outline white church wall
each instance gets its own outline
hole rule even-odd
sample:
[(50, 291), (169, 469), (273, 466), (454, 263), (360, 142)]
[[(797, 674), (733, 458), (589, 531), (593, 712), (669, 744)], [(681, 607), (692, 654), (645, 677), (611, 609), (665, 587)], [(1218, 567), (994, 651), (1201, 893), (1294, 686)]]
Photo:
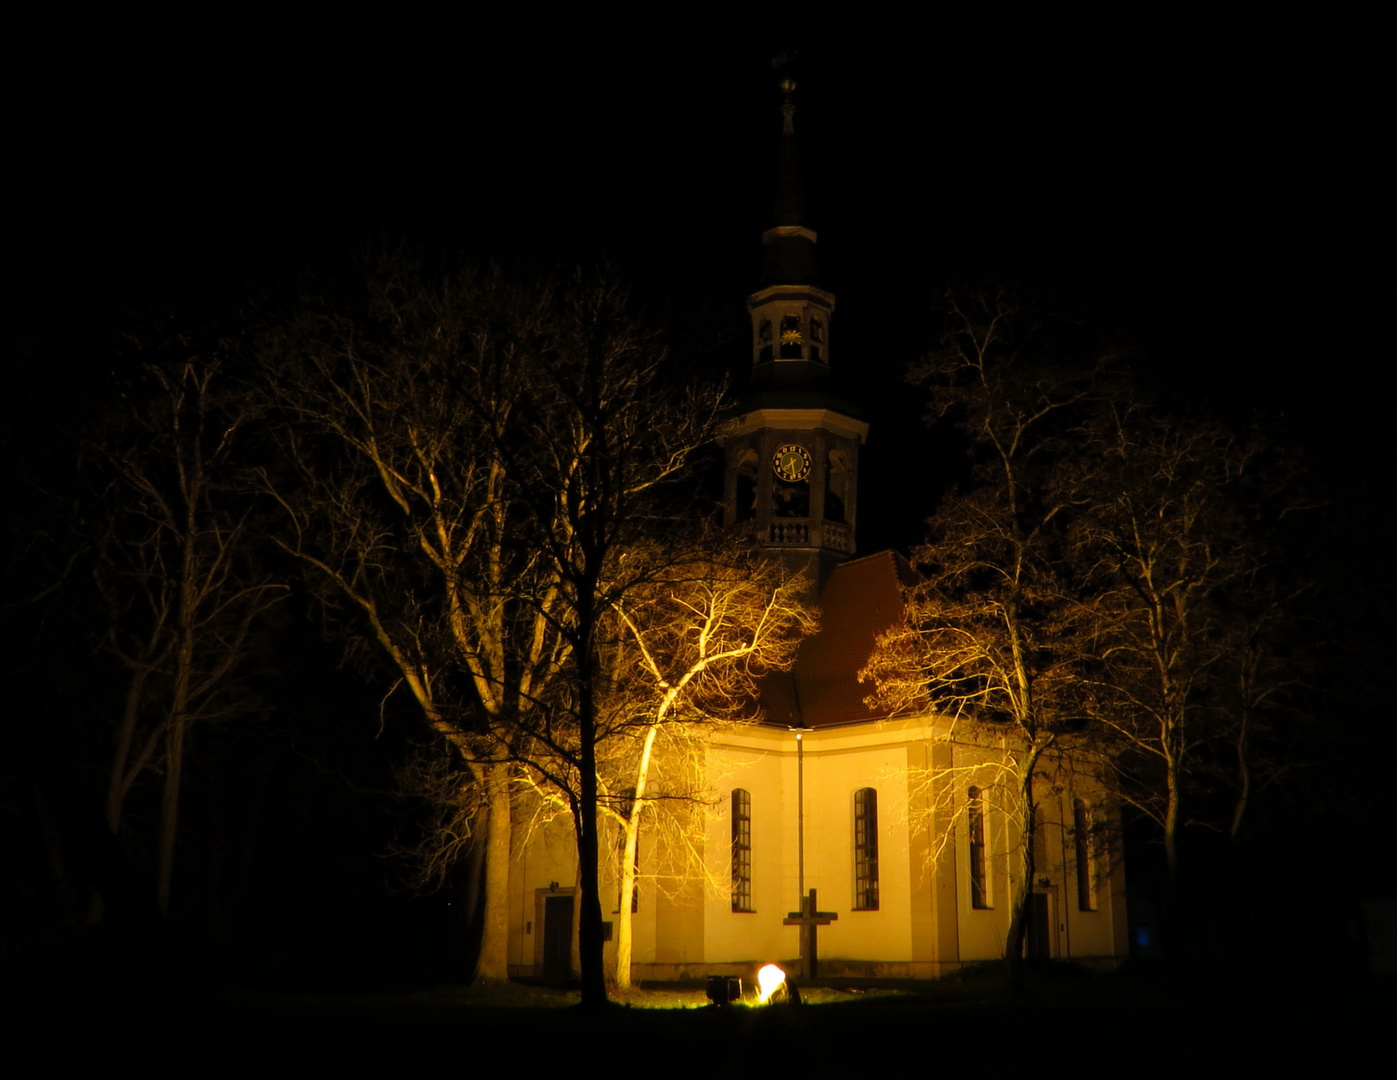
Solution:
[(572, 894), (576, 879), (576, 848), (570, 818), (564, 817), (528, 826), (527, 822), (516, 821), (516, 832), (510, 869), (510, 902), (508, 962), (511, 975), (533, 975), (542, 961), (543, 924), (547, 908), (546, 897)]
[[(1016, 878), (1019, 837), (1016, 808), (1008, 804), (1004, 752), (977, 746), (953, 745), (951, 774), (934, 778), (938, 791), (935, 812), (953, 815), (956, 840), (954, 852), (943, 852), (942, 859), (954, 858), (956, 865), (959, 943), (959, 959), (963, 964), (1002, 957), (1009, 925)], [(981, 822), (978, 832), (984, 843), (984, 887), (977, 905), (974, 880), (972, 832), (975, 824), (969, 796), (972, 788), (980, 793)]]
[[(827, 729), (806, 735), (806, 827), (807, 859), (806, 888), (817, 888), (820, 909), (837, 913), (839, 919), (819, 931), (819, 954), (822, 959), (905, 960), (911, 955), (910, 879), (908, 875), (906, 805), (906, 749), (902, 743), (877, 740), (869, 747), (871, 732), (856, 734), (848, 729)], [(869, 788), (875, 792), (878, 833), (878, 909), (860, 910), (856, 905), (855, 792)]]
[(738, 788), (750, 794), (751, 859), (751, 911), (734, 911), (730, 889), (709, 889), (703, 895), (703, 959), (708, 962), (734, 963), (796, 956), (797, 942), (794, 930), (783, 926), (780, 919), (789, 909), (794, 892), (794, 865), (788, 865), (787, 848), (793, 848), (795, 768), (794, 758), (780, 752), (780, 729), (754, 729), (726, 737), (709, 755), (710, 787), (718, 799), (704, 833), (710, 875), (716, 884), (730, 879), (732, 851), (732, 792)]
[[(1019, 857), (1018, 811), (1009, 798), (1004, 749), (951, 738), (946, 722), (915, 719), (809, 730), (804, 733), (805, 889), (817, 889), (819, 907), (839, 917), (818, 931), (819, 955), (831, 973), (933, 976), (971, 962), (999, 959), (1007, 934)], [(799, 763), (794, 732), (776, 727), (747, 727), (725, 731), (707, 750), (707, 785), (713, 804), (685, 810), (693, 848), (702, 853), (702, 874), (661, 854), (664, 830), (649, 824), (641, 830), (639, 904), (632, 920), (636, 978), (681, 978), (770, 961), (792, 961), (799, 955), (798, 932), (781, 921), (799, 906)], [(1092, 840), (1092, 896), (1079, 896), (1073, 802), (1080, 797), (1100, 822), (1115, 818), (1109, 799), (1085, 777), (1054, 772), (1037, 793), (1042, 812), (1035, 885), (1050, 937), (1050, 955), (1063, 959), (1107, 962), (1126, 953), (1123, 872), (1102, 835)], [(563, 818), (517, 845), (512, 878), (510, 963), (514, 973), (533, 974), (542, 964), (541, 919), (551, 889), (571, 892), (576, 864), (570, 821)], [(855, 793), (869, 787), (878, 794), (878, 910), (856, 910)], [(750, 817), (750, 911), (732, 910), (732, 792), (747, 791)], [(982, 791), (986, 903), (974, 904), (968, 791)], [(606, 860), (601, 891), (605, 919), (617, 919), (619, 896), (613, 860)], [(939, 846), (935, 838), (948, 830), (951, 842)]]

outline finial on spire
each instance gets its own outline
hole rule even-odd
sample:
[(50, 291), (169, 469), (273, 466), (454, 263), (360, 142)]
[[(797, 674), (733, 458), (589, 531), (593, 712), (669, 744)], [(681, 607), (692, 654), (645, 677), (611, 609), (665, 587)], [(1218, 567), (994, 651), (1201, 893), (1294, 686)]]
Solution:
[(772, 61), (772, 68), (781, 72), (778, 84), (784, 96), (781, 112), (784, 118), (783, 134), (789, 135), (793, 134), (793, 118), (796, 112), (794, 97), (797, 84), (791, 70), (794, 50), (780, 53)]

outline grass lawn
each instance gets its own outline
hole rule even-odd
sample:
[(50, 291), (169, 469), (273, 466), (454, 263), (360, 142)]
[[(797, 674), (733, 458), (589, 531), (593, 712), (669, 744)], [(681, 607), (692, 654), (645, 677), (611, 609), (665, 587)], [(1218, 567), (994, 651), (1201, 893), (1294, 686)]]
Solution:
[(1397, 987), (1365, 980), (1312, 976), (1296, 978), (1218, 973), (1181, 978), (1042, 974), (1031, 978), (1027, 998), (1015, 1002), (995, 977), (877, 989), (807, 988), (802, 1006), (712, 1008), (699, 989), (645, 988), (618, 997), (616, 1006), (599, 1016), (579, 1010), (576, 992), (515, 984), (488, 992), (452, 987), (355, 994), (302, 994), (228, 991), (211, 1000), (221, 1061), (230, 1075), (435, 1077), (510, 1076), (749, 1077), (774, 1070), (780, 1076), (819, 1078), (853, 1071), (1027, 1066), (1055, 1073), (1114, 1066), (1153, 1072), (1162, 1064), (1209, 1072), (1230, 1062), (1289, 1062), (1318, 1053), (1329, 1065), (1361, 1061), (1397, 1013)]

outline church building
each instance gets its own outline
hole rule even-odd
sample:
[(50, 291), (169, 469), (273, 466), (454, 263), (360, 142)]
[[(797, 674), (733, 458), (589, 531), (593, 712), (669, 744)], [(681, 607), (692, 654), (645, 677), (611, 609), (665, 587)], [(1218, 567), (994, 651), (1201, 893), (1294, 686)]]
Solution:
[[(858, 681), (880, 634), (900, 621), (910, 566), (893, 551), (858, 556), (858, 457), (870, 428), (860, 411), (831, 393), (831, 369), (844, 360), (833, 347), (834, 295), (817, 284), (816, 235), (807, 225), (795, 152), (793, 83), (787, 83), (775, 223), (762, 237), (766, 255), (760, 287), (748, 299), (752, 332), (750, 387), (725, 446), (725, 513), (729, 523), (750, 529), (758, 544), (809, 575), (818, 590), (822, 629), (802, 644), (794, 669), (764, 679), (761, 722), (720, 729), (705, 748), (705, 785), (712, 803), (691, 812), (689, 846), (703, 865), (700, 872), (677, 877), (660, 833), (641, 837), (633, 912), (633, 980), (685, 980), (720, 974), (749, 978), (768, 961), (819, 978), (935, 978), (1003, 955), (1019, 870), (1018, 828), (996, 780), (1004, 745), (956, 728), (946, 716), (881, 716), (865, 702), (872, 687)], [(1103, 826), (1118, 816), (1105, 792), (1050, 766), (1035, 794), (1039, 803), (1028, 955), (1112, 967), (1127, 955), (1124, 874)], [(513, 975), (564, 978), (573, 973), (575, 859), (570, 828), (514, 845), (508, 961)], [(616, 883), (602, 883), (604, 912), (622, 903)]]

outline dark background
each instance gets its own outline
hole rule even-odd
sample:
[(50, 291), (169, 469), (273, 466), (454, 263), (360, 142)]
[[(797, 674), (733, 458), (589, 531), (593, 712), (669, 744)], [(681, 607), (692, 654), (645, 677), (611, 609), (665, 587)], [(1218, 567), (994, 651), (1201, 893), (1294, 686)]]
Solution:
[[(856, 380), (874, 420), (866, 476), (894, 466), (882, 454), (916, 418), (900, 373), (926, 347), (928, 282), (990, 273), (1058, 292), (1140, 349), (1136, 364), (1188, 395), (1213, 398), (1225, 409), (1283, 413), (1326, 466), (1377, 473), (1391, 457), (1369, 335), (1378, 288), (1372, 276), (1374, 152), (1363, 123), (1364, 69), (1336, 70), (1350, 27), (1178, 22), (1161, 16), (1117, 23), (933, 17), (923, 29), (857, 16), (812, 28), (777, 18), (669, 31), (583, 20), (566, 28), (495, 16), (487, 25), (209, 26), (155, 29), (93, 28), (91, 42), (15, 86), (16, 153), (9, 173), (8, 325), (66, 352), (43, 367), (10, 365), (5, 389), (38, 404), (100, 345), (109, 306), (132, 281), (175, 278), (186, 295), (231, 288), (392, 235), (423, 238), (477, 259), (615, 262), (647, 310), (670, 326), (680, 352), (739, 367), (746, 361), (744, 298), (757, 282), (780, 120), (770, 58), (792, 45), (800, 90), (797, 126), (825, 284), (838, 294), (835, 365)], [(920, 510), (884, 527), (867, 498), (862, 550), (914, 541)], [(86, 327), (92, 348), (71, 348)]]
[[(1330, 504), (1333, 607), (1368, 660), (1341, 674), (1353, 704), (1334, 708), (1316, 759), (1370, 811), (1345, 811), (1342, 831), (1352, 890), (1391, 888), (1382, 818), (1392, 800), (1370, 752), (1382, 733), (1371, 712), (1391, 650), (1387, 402), (1374, 255), (1378, 233), (1364, 67), (1339, 64), (1362, 27), (1195, 23), (1159, 10), (1124, 22), (1025, 22), (932, 15), (926, 24), (855, 18), (791, 34), (791, 17), (665, 29), (593, 20), (548, 27), (525, 20), (298, 26), (246, 22), (85, 26), (56, 46), (32, 41), (10, 74), (11, 160), (5, 180), (3, 439), (13, 462), (5, 497), (43, 522), (79, 424), (76, 402), (101, 389), (115, 355), (113, 332), (132, 303), (216, 307), (259, 283), (399, 236), (520, 268), (610, 260), (632, 284), (638, 307), (667, 326), (677, 363), (740, 374), (750, 355), (744, 298), (757, 285), (781, 118), (770, 58), (794, 44), (799, 141), (824, 281), (838, 296), (830, 358), (874, 424), (862, 466), (860, 551), (913, 545), (954, 467), (945, 441), (926, 438), (902, 371), (928, 345), (928, 303), (936, 280), (992, 274), (1060, 295), (1132, 348), (1137, 372), (1178, 400), (1204, 402), (1236, 424), (1261, 422), (1304, 446)], [(264, 686), (277, 716), (229, 755), (266, 762), (266, 804), (249, 826), (245, 791), (225, 796), (248, 836), (245, 910), (316, 925), (341, 975), (354, 947), (333, 934), (402, 905), (397, 872), (379, 855), (413, 814), (385, 793), (412, 722), (381, 724), (378, 686), (337, 665), (308, 608), (286, 615), (284, 662)], [(108, 686), (52, 604), (20, 604), (44, 582), (18, 582), (8, 609), (28, 644), (10, 654), (12, 701), (41, 698), (52, 756), (65, 759), (77, 788), (96, 775), (66, 740), (86, 739)], [(1303, 830), (1287, 819), (1273, 830), (1320, 849), (1340, 832), (1312, 819)], [(428, 969), (444, 899), (436, 899), (421, 953)], [(12, 836), (26, 831), (27, 803), (15, 799), (7, 819)]]

